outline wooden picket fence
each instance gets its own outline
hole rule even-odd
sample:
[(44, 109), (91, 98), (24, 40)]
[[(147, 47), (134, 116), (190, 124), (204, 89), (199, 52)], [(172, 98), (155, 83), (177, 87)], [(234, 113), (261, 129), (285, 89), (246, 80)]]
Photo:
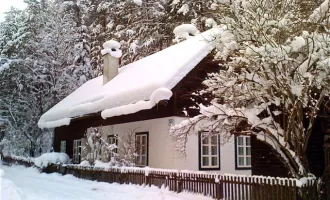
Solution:
[[(164, 170), (148, 168), (139, 168), (135, 167), (131, 168), (119, 167), (110, 168), (106, 169), (102, 168), (85, 167), (77, 165), (62, 165), (52, 164), (41, 170), (46, 173), (53, 173), (70, 174), (76, 177), (89, 180), (112, 183), (128, 184), (147, 185), (152, 185), (160, 187), (167, 187), (170, 191), (179, 192), (187, 191), (188, 192), (203, 194), (219, 200), (221, 199), (228, 200), (315, 200), (319, 199), (317, 194), (316, 181), (310, 179), (303, 185), (297, 185), (297, 179), (256, 176), (224, 175), (223, 174), (185, 171), (181, 172), (176, 170)], [(15, 159), (3, 157), (3, 163), (8, 164), (21, 164), (25, 161), (16, 162)], [(23, 166), (29, 166), (31, 163), (27, 163)]]

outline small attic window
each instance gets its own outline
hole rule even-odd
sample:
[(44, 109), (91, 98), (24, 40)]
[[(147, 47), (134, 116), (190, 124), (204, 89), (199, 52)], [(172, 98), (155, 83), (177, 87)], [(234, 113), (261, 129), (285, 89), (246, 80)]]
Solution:
[(188, 35), (191, 36), (195, 36), (195, 34), (189, 32)]
[(111, 51), (116, 51), (116, 49), (115, 48), (111, 48)]

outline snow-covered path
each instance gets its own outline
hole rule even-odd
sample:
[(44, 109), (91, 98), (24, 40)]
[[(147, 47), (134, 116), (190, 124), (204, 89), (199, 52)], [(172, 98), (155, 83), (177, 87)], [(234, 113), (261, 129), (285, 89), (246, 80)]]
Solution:
[[(94, 199), (101, 200), (211, 200), (211, 198), (185, 193), (177, 194), (164, 189), (160, 189), (156, 187), (147, 187), (132, 185), (127, 185), (111, 184), (78, 179), (70, 175), (62, 176), (58, 174), (40, 174), (36, 169), (30, 168), (1, 166), (5, 173), (3, 178), (13, 181), (17, 187), (21, 189), (27, 200), (90, 200)], [(1, 195), (1, 200), (11, 199), (7, 197)], [(3, 182), (2, 178), (0, 182)]]

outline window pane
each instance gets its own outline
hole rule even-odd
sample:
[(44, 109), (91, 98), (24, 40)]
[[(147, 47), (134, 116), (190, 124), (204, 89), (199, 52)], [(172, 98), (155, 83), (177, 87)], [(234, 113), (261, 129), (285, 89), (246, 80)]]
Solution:
[(209, 157), (203, 157), (202, 162), (202, 166), (208, 166), (209, 164)]
[(212, 157), (212, 166), (218, 166), (218, 158), (216, 157)]
[(244, 148), (242, 147), (238, 147), (238, 155), (244, 155)]
[(141, 165), (146, 165), (146, 156), (141, 156)]
[(250, 137), (246, 137), (246, 145), (249, 146), (251, 145), (251, 142)]
[(243, 145), (243, 137), (237, 137), (237, 144), (239, 145)]
[(135, 161), (136, 165), (140, 165), (140, 156), (136, 156), (135, 160), (137, 161)]
[(244, 157), (239, 157), (238, 160), (238, 165), (240, 166), (244, 166)]
[(147, 138), (144, 134), (142, 137), (142, 143), (144, 146), (147, 142), (146, 143)]
[(141, 149), (141, 153), (142, 155), (146, 155), (146, 146), (142, 146)]
[(206, 135), (201, 135), (202, 139), (202, 144), (208, 144), (208, 137), (204, 136)]
[(247, 157), (246, 160), (246, 165), (249, 166), (251, 165), (251, 157)]
[(64, 152), (65, 154), (66, 150), (66, 141), (61, 141), (61, 143), (60, 152)]
[(246, 154), (247, 156), (251, 155), (251, 147), (246, 147)]
[(218, 139), (216, 138), (218, 138), (216, 134), (215, 136), (211, 136), (211, 144), (213, 145), (217, 145), (218, 143)]
[(218, 147), (216, 146), (212, 146), (211, 149), (211, 155), (218, 155)]
[(209, 147), (207, 146), (202, 146), (202, 155), (209, 155)]

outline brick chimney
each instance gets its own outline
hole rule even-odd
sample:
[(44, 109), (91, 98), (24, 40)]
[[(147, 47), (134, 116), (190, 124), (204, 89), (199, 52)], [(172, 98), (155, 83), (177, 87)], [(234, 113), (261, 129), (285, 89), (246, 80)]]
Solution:
[(101, 50), (101, 53), (103, 57), (103, 85), (104, 85), (110, 81), (118, 75), (119, 65), (119, 60), (122, 54), (122, 51), (120, 50), (121, 44), (113, 40), (109, 40), (103, 44), (103, 50)]

